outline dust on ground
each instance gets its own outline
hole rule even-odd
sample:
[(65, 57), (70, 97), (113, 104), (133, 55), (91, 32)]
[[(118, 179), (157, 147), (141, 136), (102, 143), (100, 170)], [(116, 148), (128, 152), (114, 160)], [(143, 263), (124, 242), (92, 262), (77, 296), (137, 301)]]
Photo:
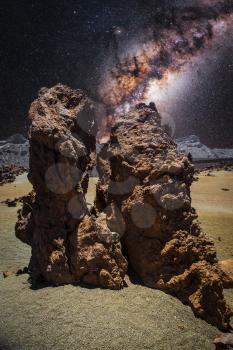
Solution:
[[(121, 349), (167, 349), (203, 349), (214, 349), (213, 340), (220, 332), (214, 327), (202, 320), (196, 318), (189, 307), (182, 304), (179, 300), (162, 292), (142, 286), (138, 283), (132, 282), (127, 278), (128, 287), (120, 291), (102, 290), (104, 289), (70, 285), (55, 287), (49, 287), (33, 290), (27, 280), (27, 275), (0, 279), (0, 350), (55, 349)], [(192, 188), (193, 206), (197, 209), (203, 229), (215, 242), (220, 259), (232, 258), (233, 250), (233, 172), (217, 172), (215, 176), (199, 175), (199, 181), (194, 183)], [(14, 233), (14, 227), (17, 217), (17, 208), (9, 207), (0, 203), (0, 237), (1, 241), (0, 254), (0, 271), (7, 270), (16, 270), (27, 265), (30, 255), (30, 248), (15, 238)], [(26, 180), (25, 175), (21, 175), (15, 183), (5, 185), (0, 188), (0, 202), (8, 198), (12, 199), (24, 195), (30, 191), (31, 187)], [(87, 203), (92, 203), (95, 191), (96, 179), (92, 178), (88, 192)], [(233, 290), (226, 290), (227, 301), (233, 305)]]

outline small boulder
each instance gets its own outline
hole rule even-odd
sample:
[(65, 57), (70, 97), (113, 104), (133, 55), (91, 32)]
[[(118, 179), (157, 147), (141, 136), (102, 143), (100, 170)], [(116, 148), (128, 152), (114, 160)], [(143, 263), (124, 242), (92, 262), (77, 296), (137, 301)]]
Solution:
[(3, 271), (3, 277), (6, 278), (12, 276), (16, 275), (15, 274), (15, 272), (13, 271)]
[(214, 343), (216, 347), (216, 350), (226, 349), (231, 350), (229, 349), (233, 349), (233, 333), (228, 333), (226, 334), (222, 334), (214, 340)]
[(226, 260), (220, 261), (219, 264), (218, 264), (222, 273), (222, 277), (223, 283), (225, 288), (232, 288), (233, 286), (233, 259), (228, 259)]

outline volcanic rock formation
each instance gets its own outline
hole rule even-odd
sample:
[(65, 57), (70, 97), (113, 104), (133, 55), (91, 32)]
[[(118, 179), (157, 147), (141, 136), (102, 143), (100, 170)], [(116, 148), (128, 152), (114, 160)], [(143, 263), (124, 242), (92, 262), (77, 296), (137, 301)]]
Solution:
[(223, 287), (213, 244), (200, 230), (195, 210), (191, 207), (190, 188), (193, 180), (194, 168), (186, 156), (177, 152), (176, 145), (161, 127), (159, 115), (155, 108), (141, 104), (134, 110), (119, 118), (112, 130), (109, 143), (104, 146), (98, 156), (97, 167), (100, 177), (97, 189), (96, 208), (97, 214), (104, 211), (107, 216), (108, 225), (110, 229), (117, 232), (122, 238), (123, 249), (133, 269), (147, 286), (160, 289), (177, 297), (183, 302), (190, 305), (196, 315), (221, 328), (227, 328), (231, 313), (225, 302), (223, 295)]
[(195, 211), (191, 206), (190, 189), (193, 180), (194, 168), (186, 156), (177, 152), (176, 145), (161, 126), (161, 119), (154, 105), (147, 106), (142, 104), (117, 120), (111, 131), (110, 140), (101, 150), (98, 156), (97, 168), (100, 178), (97, 188), (95, 206), (89, 213), (84, 196), (88, 186), (88, 170), (92, 167), (96, 135), (95, 110), (90, 100), (81, 91), (58, 85), (50, 89), (42, 89), (37, 100), (33, 102), (29, 113), (30, 125), (29, 137), (30, 147), (30, 167), (29, 178), (35, 191), (25, 198), (16, 228), (16, 236), (32, 247), (32, 253), (29, 270), (33, 278), (39, 276), (54, 284), (80, 282), (116, 289), (122, 289), (127, 268), (127, 262), (122, 253), (126, 256), (133, 269), (147, 286), (160, 289), (177, 297), (185, 303), (191, 306), (196, 315), (223, 329), (228, 328), (231, 311), (226, 305), (223, 295), (222, 273), (218, 265), (213, 243), (201, 232)]
[[(30, 152), (30, 164), (29, 179), (33, 186), (34, 190), (24, 201), (23, 207), (19, 214), (19, 218), (16, 228), (16, 236), (32, 247), (32, 254), (29, 267), (32, 277), (41, 276), (48, 281), (54, 284), (79, 282), (80, 281), (115, 289), (121, 288), (127, 267), (126, 260), (122, 257), (120, 242), (108, 228), (104, 219), (98, 221), (89, 214), (85, 199), (85, 194), (88, 184), (88, 171), (91, 166), (92, 160), (91, 154), (95, 149), (95, 137), (96, 131), (94, 107), (89, 99), (80, 90), (73, 90), (60, 84), (50, 89), (44, 88), (40, 91), (38, 99), (33, 102), (29, 112), (30, 128), (29, 132)], [(106, 233), (101, 235), (100, 231)]]

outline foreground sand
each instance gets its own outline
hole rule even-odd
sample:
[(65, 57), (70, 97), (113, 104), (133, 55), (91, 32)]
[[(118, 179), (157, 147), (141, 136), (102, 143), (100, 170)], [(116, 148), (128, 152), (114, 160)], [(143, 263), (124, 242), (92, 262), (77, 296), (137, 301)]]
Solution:
[(233, 258), (233, 172), (216, 171), (211, 173), (213, 176), (207, 176), (203, 174), (199, 176), (199, 181), (192, 184), (192, 195), (193, 205), (197, 210), (202, 227), (204, 232), (213, 239), (216, 245), (219, 259), (226, 259)]
[[(31, 289), (27, 281), (27, 274), (19, 277), (10, 277), (0, 281), (0, 308), (1, 312), (0, 327), (0, 349), (66, 349), (165, 349), (214, 349), (213, 342), (214, 337), (218, 335), (219, 331), (202, 320), (195, 318), (190, 308), (184, 305), (176, 299), (159, 291), (153, 290), (132, 282), (128, 279), (128, 287), (121, 291), (102, 290), (97, 288), (87, 288), (83, 286), (63, 286), (54, 288), (50, 287), (35, 290)], [(213, 238), (216, 244), (220, 259), (233, 258), (233, 239), (232, 235), (233, 219), (233, 173), (219, 172), (210, 177), (201, 175), (199, 181), (193, 184), (193, 205), (197, 208), (204, 231)], [(0, 271), (16, 269), (27, 264), (30, 254), (30, 249), (14, 238), (14, 230), (17, 208), (9, 208), (0, 203), (0, 237), (1, 241), (0, 252)], [(31, 188), (25, 181), (25, 177), (19, 177), (16, 184), (7, 185), (0, 188), (0, 201), (27, 193)], [(233, 308), (233, 290), (228, 290), (225, 295)], [(92, 202), (95, 184), (93, 179), (87, 201)], [(222, 188), (227, 188), (231, 191), (223, 191)]]
[(125, 349), (212, 349), (212, 339), (220, 332), (205, 322), (195, 318), (189, 308), (184, 306), (176, 299), (161, 292), (137, 285), (129, 283), (129, 287), (121, 291), (115, 292), (108, 290), (81, 288), (69, 285), (55, 288), (46, 288), (38, 290), (31, 290), (28, 285), (26, 276), (17, 277), (11, 277), (1, 282), (0, 294), (1, 316), (0, 332), (1, 336), (1, 349)]
[[(208, 172), (200, 175), (198, 182), (193, 183), (192, 188), (192, 193), (193, 205), (197, 210), (203, 231), (210, 237), (212, 238), (216, 246), (219, 260), (233, 259), (233, 172), (217, 171), (212, 171), (211, 176), (207, 176)], [(233, 310), (233, 289), (225, 290), (225, 296), (229, 305), (230, 305)]]

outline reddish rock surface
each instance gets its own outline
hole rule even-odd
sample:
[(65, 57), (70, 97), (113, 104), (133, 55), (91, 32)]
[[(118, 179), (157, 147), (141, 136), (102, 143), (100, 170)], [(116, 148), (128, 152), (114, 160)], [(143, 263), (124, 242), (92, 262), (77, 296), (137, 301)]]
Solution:
[(95, 111), (91, 102), (82, 92), (58, 85), (50, 89), (42, 89), (37, 100), (33, 102), (29, 113), (30, 127), (29, 135), (30, 147), (30, 164), (29, 179), (35, 191), (23, 199), (23, 204), (16, 227), (16, 236), (33, 248), (29, 269), (32, 278), (40, 276), (54, 284), (83, 282), (114, 289), (123, 288), (127, 265), (126, 256), (133, 269), (147, 286), (160, 289), (177, 297), (183, 302), (190, 305), (195, 314), (222, 329), (228, 329), (231, 312), (225, 302), (223, 295), (223, 275), (218, 265), (213, 243), (201, 232), (195, 210), (191, 207), (190, 189), (193, 179), (194, 169), (187, 157), (177, 152), (176, 145), (161, 126), (161, 119), (154, 105), (147, 106), (142, 104), (117, 120), (111, 131), (110, 140), (99, 153), (97, 166), (100, 178), (97, 188), (95, 207), (90, 215), (86, 203), (85, 196), (88, 186), (88, 170), (92, 167), (96, 136)]
[(89, 214), (85, 199), (88, 181), (88, 171), (91, 166), (92, 160), (91, 154), (95, 149), (95, 115), (93, 106), (90, 100), (79, 90), (72, 90), (66, 86), (58, 85), (50, 89), (44, 88), (40, 91), (38, 99), (32, 103), (29, 113), (30, 128), (29, 132), (30, 152), (30, 162), (29, 179), (33, 186), (34, 192), (24, 199), (23, 209), (19, 213), (19, 219), (16, 225), (16, 236), (32, 247), (32, 253), (29, 270), (33, 278), (41, 276), (49, 282), (54, 284), (69, 283), (84, 281), (92, 284), (110, 288), (118, 289), (123, 286), (123, 280), (127, 267), (126, 261), (122, 255), (119, 241), (109, 240), (99, 235), (99, 231), (106, 231), (107, 236), (111, 237), (112, 233), (103, 222), (98, 223), (96, 219)]
[(191, 206), (190, 189), (193, 179), (194, 169), (187, 157), (177, 152), (176, 145), (161, 127), (160, 122), (160, 117), (155, 109), (140, 105), (134, 110), (120, 118), (112, 129), (109, 143), (104, 146), (98, 156), (98, 171), (100, 175), (100, 179), (97, 189), (96, 207), (97, 213), (106, 212), (108, 225), (111, 230), (116, 232), (122, 237), (123, 249), (133, 269), (141, 278), (146, 285), (153, 288), (157, 288), (176, 296), (183, 302), (190, 305), (196, 315), (221, 328), (228, 328), (231, 313), (225, 302), (223, 295), (223, 288), (213, 243), (201, 232), (195, 211)]
[(225, 288), (233, 288), (233, 259), (228, 259), (219, 262), (219, 267), (222, 273), (222, 277), (223, 283)]

